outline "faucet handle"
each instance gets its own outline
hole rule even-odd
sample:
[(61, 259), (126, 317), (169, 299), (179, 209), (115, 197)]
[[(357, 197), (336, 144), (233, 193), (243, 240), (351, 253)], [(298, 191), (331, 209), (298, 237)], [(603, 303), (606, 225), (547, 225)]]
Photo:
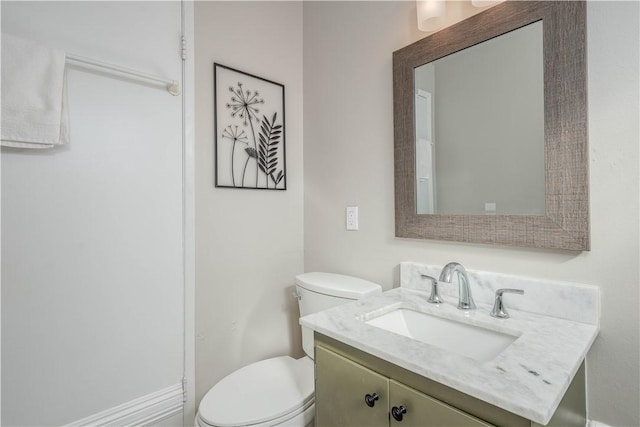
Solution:
[(506, 293), (524, 294), (524, 290), (518, 289), (510, 289), (500, 289), (496, 290), (495, 295), (495, 300), (493, 308), (490, 314), (493, 317), (505, 319), (510, 317), (503, 303), (503, 294)]
[(438, 281), (437, 279), (428, 275), (421, 274), (422, 279), (427, 279), (431, 281), (432, 283), (431, 295), (430, 296), (427, 300), (429, 303), (433, 303), (438, 304), (443, 302), (443, 301), (439, 294)]

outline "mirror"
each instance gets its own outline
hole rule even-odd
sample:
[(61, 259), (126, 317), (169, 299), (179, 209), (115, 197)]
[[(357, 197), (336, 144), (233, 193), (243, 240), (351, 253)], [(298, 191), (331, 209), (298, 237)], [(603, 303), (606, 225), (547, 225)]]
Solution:
[(537, 2), (507, 1), (397, 51), (393, 54), (396, 215), (396, 236), (574, 250), (589, 250), (585, 27), (586, 15), (584, 2)]
[(544, 123), (542, 22), (539, 21), (415, 68), (414, 83), (415, 94), (416, 206), (418, 214), (485, 214), (545, 215), (544, 160)]

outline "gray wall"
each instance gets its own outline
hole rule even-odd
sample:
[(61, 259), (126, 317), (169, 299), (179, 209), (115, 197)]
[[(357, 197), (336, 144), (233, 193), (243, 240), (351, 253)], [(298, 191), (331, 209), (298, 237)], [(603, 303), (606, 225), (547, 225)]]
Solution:
[[(356, 275), (378, 282), (388, 289), (398, 284), (398, 262), (414, 261), (439, 265), (456, 260), (473, 269), (571, 281), (596, 285), (602, 288), (602, 330), (587, 359), (589, 417), (609, 425), (640, 425), (639, 318), (639, 182), (638, 140), (639, 92), (639, 4), (635, 2), (588, 2), (588, 69), (592, 250), (583, 253), (476, 245), (394, 238), (393, 130), (391, 52), (423, 36), (417, 33), (414, 2), (304, 2), (304, 41), (305, 235), (305, 271), (323, 270)], [(344, 207), (353, 205), (360, 206), (360, 232), (344, 231)]]
[[(196, 396), (198, 402), (211, 386), (235, 369), (258, 360), (283, 354), (302, 355), (297, 303), (292, 296), (294, 277), (303, 271), (302, 96), (302, 4), (298, 2), (201, 2), (195, 3), (195, 135), (196, 177)], [(214, 187), (213, 82), (213, 66), (215, 62), (285, 84), (287, 191), (241, 190)]]

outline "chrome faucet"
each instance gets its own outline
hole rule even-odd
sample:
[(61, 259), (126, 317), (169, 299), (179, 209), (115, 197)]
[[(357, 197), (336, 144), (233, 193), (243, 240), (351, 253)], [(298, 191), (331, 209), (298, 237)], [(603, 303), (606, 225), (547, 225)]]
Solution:
[(453, 278), (453, 274), (457, 272), (458, 280), (459, 298), (458, 309), (465, 310), (475, 309), (476, 305), (472, 297), (469, 281), (466, 270), (462, 265), (456, 262), (449, 262), (443, 269), (440, 275), (439, 281), (442, 282), (451, 283)]

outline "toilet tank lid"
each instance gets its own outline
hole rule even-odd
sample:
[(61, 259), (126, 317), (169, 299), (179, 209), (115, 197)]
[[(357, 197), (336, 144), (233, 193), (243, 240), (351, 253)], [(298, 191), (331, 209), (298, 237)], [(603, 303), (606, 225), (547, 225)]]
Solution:
[(359, 278), (339, 274), (320, 272), (310, 272), (302, 274), (296, 276), (296, 284), (301, 287), (310, 291), (337, 297), (351, 299), (360, 299), (367, 295), (382, 292), (381, 286), (375, 283)]

